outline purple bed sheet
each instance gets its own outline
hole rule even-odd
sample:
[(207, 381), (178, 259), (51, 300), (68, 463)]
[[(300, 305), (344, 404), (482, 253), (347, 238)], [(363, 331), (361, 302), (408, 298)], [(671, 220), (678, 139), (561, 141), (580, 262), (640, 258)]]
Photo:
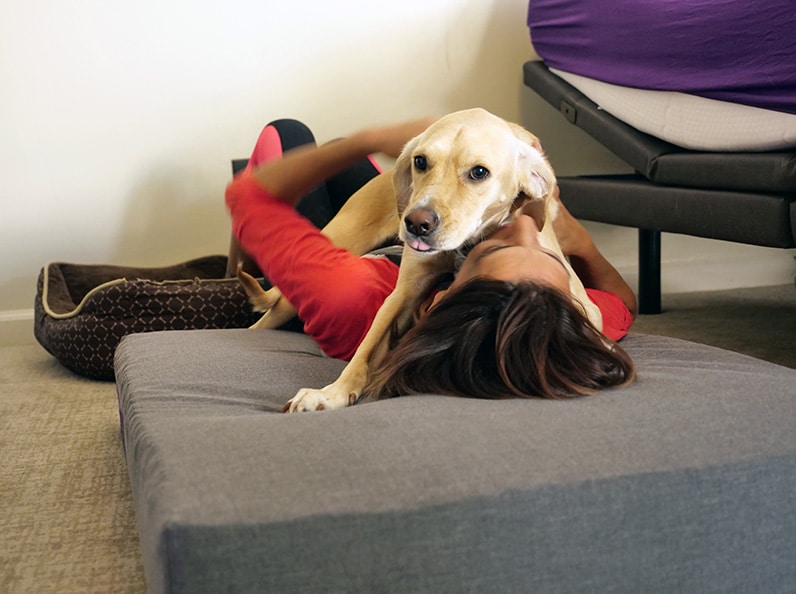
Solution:
[(763, 3), (744, 0), (530, 0), (527, 18), (533, 47), (548, 66), (617, 85), (654, 90), (678, 91), (714, 99), (796, 114), (796, 0), (767, 0)]

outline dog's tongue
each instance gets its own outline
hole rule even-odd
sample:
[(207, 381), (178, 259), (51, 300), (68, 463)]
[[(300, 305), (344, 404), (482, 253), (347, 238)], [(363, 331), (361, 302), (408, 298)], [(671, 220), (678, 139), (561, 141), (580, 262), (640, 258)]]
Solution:
[(424, 252), (428, 251), (432, 248), (420, 239), (413, 239), (407, 243), (411, 248), (417, 251)]

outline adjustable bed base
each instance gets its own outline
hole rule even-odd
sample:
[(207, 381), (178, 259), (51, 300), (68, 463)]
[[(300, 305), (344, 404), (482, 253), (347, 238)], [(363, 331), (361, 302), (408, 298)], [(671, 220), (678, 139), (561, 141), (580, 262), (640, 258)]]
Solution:
[(770, 247), (796, 248), (796, 148), (774, 152), (746, 153), (703, 152), (684, 149), (637, 130), (603, 110), (581, 92), (553, 73), (541, 61), (529, 61), (524, 66), (524, 83), (558, 110), (571, 123), (582, 129), (631, 166), (637, 174), (628, 176), (596, 175), (559, 178), (562, 200), (576, 217), (592, 221), (639, 228), (639, 313), (657, 313), (661, 312), (660, 279), (661, 231)]

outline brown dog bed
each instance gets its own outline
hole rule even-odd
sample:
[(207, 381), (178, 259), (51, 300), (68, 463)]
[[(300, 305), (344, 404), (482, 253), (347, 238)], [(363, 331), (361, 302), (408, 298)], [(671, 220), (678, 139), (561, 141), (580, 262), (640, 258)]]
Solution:
[(123, 336), (134, 333), (170, 330), (244, 328), (255, 322), (260, 315), (253, 312), (237, 279), (224, 278), (227, 266), (227, 256), (208, 256), (172, 266), (157, 268), (139, 268), (105, 265), (86, 265), (63, 263), (51, 263), (42, 269), (39, 276), (35, 304), (34, 334), (39, 343), (67, 368), (92, 379), (114, 380), (113, 358), (116, 347)]

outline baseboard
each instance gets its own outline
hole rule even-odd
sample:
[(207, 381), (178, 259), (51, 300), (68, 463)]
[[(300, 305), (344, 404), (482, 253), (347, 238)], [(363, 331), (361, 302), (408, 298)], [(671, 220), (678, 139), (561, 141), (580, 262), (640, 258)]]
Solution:
[[(661, 275), (661, 291), (663, 295), (695, 292), (718, 291), (746, 288), (793, 285), (795, 273), (780, 263), (767, 261), (726, 263), (716, 262), (697, 262), (663, 261)], [(616, 266), (620, 273), (635, 291), (638, 286), (638, 268), (635, 264), (625, 265)]]
[(0, 311), (0, 346), (10, 346), (31, 344), (35, 343), (35, 338), (33, 334), (33, 326), (34, 314), (32, 309), (27, 310), (12, 310)]
[(785, 250), (780, 250), (775, 257), (749, 258), (694, 260), (687, 261), (677, 260), (662, 263), (662, 292), (666, 294), (747, 288), (785, 285), (792, 284), (796, 270), (793, 259)]
[[(792, 284), (796, 275), (796, 250), (762, 247), (681, 235), (664, 233), (662, 237), (661, 270), (661, 286), (663, 294), (727, 290)], [(637, 288), (638, 270), (637, 230), (587, 222), (586, 226), (600, 249), (633, 288)]]

